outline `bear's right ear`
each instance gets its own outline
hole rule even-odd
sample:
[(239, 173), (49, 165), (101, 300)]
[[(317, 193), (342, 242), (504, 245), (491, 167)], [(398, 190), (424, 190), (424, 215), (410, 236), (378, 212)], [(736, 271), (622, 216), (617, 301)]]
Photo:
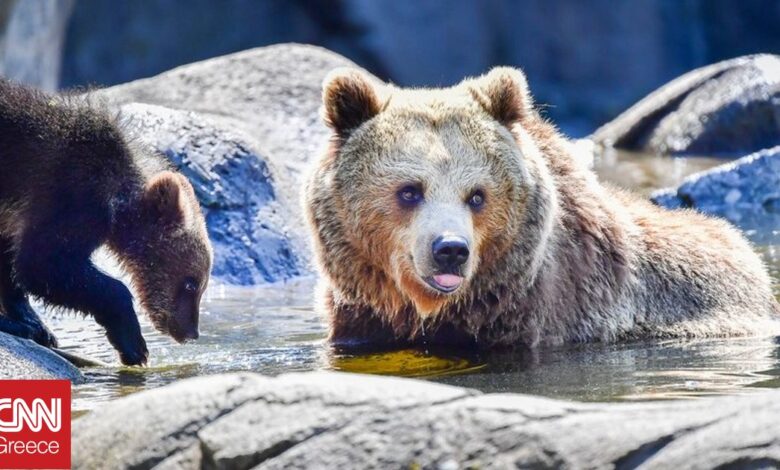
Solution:
[(366, 75), (356, 69), (344, 68), (338, 68), (329, 73), (323, 83), (323, 93), (324, 119), (327, 125), (333, 129), (338, 136), (344, 138), (365, 122), (378, 114), (382, 108), (374, 86)]
[(184, 192), (186, 188), (185, 184), (190, 184), (183, 175), (170, 171), (164, 171), (154, 176), (148, 183), (143, 194), (144, 215), (157, 226), (183, 226), (186, 222), (188, 211), (187, 207), (188, 199)]

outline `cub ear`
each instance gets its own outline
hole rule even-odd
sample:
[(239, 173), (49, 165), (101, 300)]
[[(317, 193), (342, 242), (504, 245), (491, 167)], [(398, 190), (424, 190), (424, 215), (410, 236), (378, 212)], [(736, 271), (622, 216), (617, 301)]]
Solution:
[(489, 114), (506, 127), (510, 127), (532, 113), (532, 99), (529, 92), (526, 78), (523, 72), (518, 69), (509, 67), (496, 67), (486, 74), (469, 82), (469, 90), (474, 98)]
[(183, 175), (170, 171), (165, 171), (156, 175), (148, 182), (143, 195), (144, 214), (157, 224), (165, 226), (170, 225), (180, 226), (185, 224), (188, 212), (187, 206), (189, 202), (186, 193), (189, 183)]
[(381, 109), (381, 104), (370, 78), (363, 73), (355, 69), (345, 68), (338, 68), (328, 74), (323, 83), (323, 116), (326, 123), (331, 128), (341, 137), (346, 137), (359, 126), (379, 113)]

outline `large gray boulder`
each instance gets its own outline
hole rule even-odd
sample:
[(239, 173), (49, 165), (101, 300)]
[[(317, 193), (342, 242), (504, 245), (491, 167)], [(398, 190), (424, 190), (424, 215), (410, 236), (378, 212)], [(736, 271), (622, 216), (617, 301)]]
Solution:
[(592, 137), (595, 142), (620, 148), (666, 154), (682, 154), (740, 156), (780, 145), (780, 55), (753, 55), (725, 61), (691, 71), (660, 88), (596, 131)]
[(583, 404), (511, 394), (482, 394), (472, 390), (407, 379), (322, 372), (284, 375), (273, 379), (247, 373), (196, 378), (117, 400), (73, 422), (73, 467), (86, 469), (125, 468), (231, 468), (530, 468), (735, 468), (775, 466), (780, 462), (780, 392), (763, 392), (750, 395), (684, 401), (626, 404)]
[(82, 383), (84, 378), (79, 370), (69, 362), (50, 350), (42, 347), (30, 340), (19, 338), (0, 332), (0, 380), (7, 379), (65, 379), (77, 383)]
[(119, 111), (130, 135), (166, 155), (192, 182), (206, 215), (210, 235), (215, 245), (214, 276), (223, 281), (238, 284), (273, 282), (309, 273), (309, 253), (299, 205), (302, 176), (310, 160), (315, 157), (327, 140), (328, 133), (319, 116), (321, 85), (324, 76), (335, 67), (355, 65), (340, 56), (316, 47), (296, 45), (281, 45), (255, 49), (184, 66), (157, 76), (102, 90), (95, 94)]

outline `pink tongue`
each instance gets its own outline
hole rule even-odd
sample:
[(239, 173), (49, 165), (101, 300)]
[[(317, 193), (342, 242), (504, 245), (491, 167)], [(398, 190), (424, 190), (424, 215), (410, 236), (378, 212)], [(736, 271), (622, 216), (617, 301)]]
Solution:
[(434, 276), (435, 282), (441, 286), (446, 288), (450, 288), (458, 286), (462, 281), (462, 277), (456, 275), (448, 274), (440, 274)]

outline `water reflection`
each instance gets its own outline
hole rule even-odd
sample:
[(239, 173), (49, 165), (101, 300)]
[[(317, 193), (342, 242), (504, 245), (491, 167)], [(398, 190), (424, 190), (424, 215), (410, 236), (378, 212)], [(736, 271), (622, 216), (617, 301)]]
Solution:
[(487, 363), (481, 361), (477, 358), (470, 358), (453, 355), (453, 351), (444, 351), (437, 353), (421, 349), (405, 349), (403, 350), (364, 354), (345, 354), (331, 353), (327, 355), (327, 364), (329, 369), (346, 372), (409, 377), (435, 378), (480, 371), (487, 367)]
[(588, 401), (643, 400), (694, 397), (716, 394), (728, 394), (748, 391), (750, 386), (769, 386), (780, 374), (780, 349), (775, 338), (734, 338), (728, 339), (684, 340), (614, 344), (610, 345), (598, 344), (578, 345), (552, 350), (493, 353), (477, 359), (489, 365), (477, 374), (443, 377), (436, 381), (493, 392), (515, 392)]
[(606, 148), (600, 150), (594, 161), (594, 169), (601, 180), (610, 182), (618, 186), (629, 189), (646, 196), (656, 189), (678, 186), (686, 177), (696, 172), (703, 171), (724, 163), (724, 159), (703, 157), (691, 157), (687, 158), (650, 155), (634, 152)]

